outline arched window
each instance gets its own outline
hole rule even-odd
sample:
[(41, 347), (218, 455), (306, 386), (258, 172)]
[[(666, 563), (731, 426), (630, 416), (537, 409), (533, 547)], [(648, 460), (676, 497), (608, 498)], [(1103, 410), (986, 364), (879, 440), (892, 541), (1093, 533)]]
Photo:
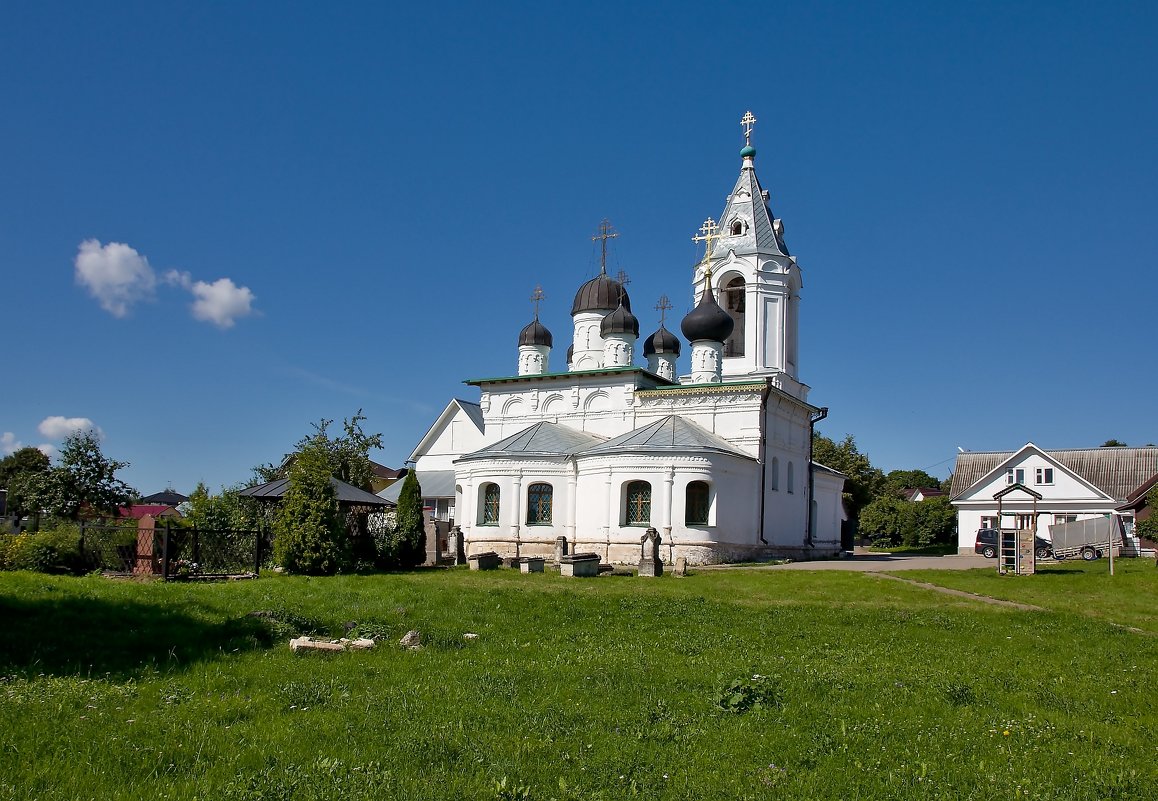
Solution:
[(500, 490), (497, 484), (491, 483), (486, 483), (483, 488), (483, 493), (481, 523), (484, 525), (496, 525), (499, 521), (500, 497)]
[(645, 481), (633, 481), (626, 485), (626, 506), (624, 519), (626, 525), (650, 525), (651, 511), (651, 485)]
[(692, 481), (686, 487), (685, 510), (685, 525), (709, 525), (710, 491), (708, 483), (703, 481)]
[(794, 493), (794, 466), (792, 462), (788, 462), (787, 467), (787, 493)]
[(779, 462), (778, 457), (773, 457), (771, 463), (771, 467), (770, 486), (773, 491), (779, 491)]
[(731, 225), (731, 235), (736, 236), (742, 234), (744, 229), (742, 221), (738, 220), (734, 220)]
[(547, 483), (534, 483), (529, 486), (528, 491), (527, 524), (548, 524), (552, 522), (553, 486)]
[(745, 292), (745, 279), (741, 276), (735, 276), (726, 282), (722, 288), (723, 308), (733, 320), (734, 324), (733, 331), (724, 344), (724, 357), (742, 357), (745, 353)]

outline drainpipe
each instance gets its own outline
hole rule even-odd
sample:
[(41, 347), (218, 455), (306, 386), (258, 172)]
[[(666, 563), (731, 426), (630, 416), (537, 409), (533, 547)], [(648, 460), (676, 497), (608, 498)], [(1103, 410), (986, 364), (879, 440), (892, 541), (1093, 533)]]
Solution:
[(812, 512), (814, 495), (813, 445), (813, 440), (815, 432), (815, 424), (826, 418), (829, 412), (828, 407), (821, 407), (816, 416), (810, 415), (810, 425), (808, 471), (808, 495), (806, 509), (806, 525), (805, 544), (811, 546), (813, 542), (812, 530), (813, 516)]
[(761, 466), (761, 479), (759, 512), (758, 533), (760, 542), (765, 545), (769, 544), (764, 536), (765, 518), (766, 474), (767, 466), (766, 449), (767, 427), (766, 411), (771, 385), (769, 379), (765, 379), (765, 386), (762, 392), (761, 401), (761, 413), (759, 455)]

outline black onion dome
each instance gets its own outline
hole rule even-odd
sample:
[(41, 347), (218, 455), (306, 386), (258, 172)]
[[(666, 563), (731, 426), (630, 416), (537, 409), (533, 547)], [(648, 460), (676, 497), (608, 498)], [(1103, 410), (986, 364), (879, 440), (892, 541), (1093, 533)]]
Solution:
[(657, 354), (670, 354), (679, 357), (681, 349), (681, 343), (677, 337), (661, 325), (659, 329), (644, 340), (643, 351), (645, 357)]
[(630, 299), (623, 285), (603, 273), (582, 285), (576, 294), (571, 312), (572, 316), (581, 312), (596, 311), (608, 311), (616, 309), (622, 303), (630, 311)]
[(639, 331), (639, 324), (637, 319), (624, 304), (620, 303), (615, 310), (603, 318), (600, 328), (600, 333), (603, 338), (614, 334), (629, 334), (638, 337)]
[(706, 340), (723, 343), (733, 331), (735, 322), (718, 304), (712, 291), (709, 279), (705, 284), (704, 292), (698, 304), (681, 322), (681, 329), (684, 335), (689, 341)]
[(551, 347), (553, 343), (553, 337), (549, 330), (539, 322), (537, 318), (520, 331), (518, 346), (542, 346)]

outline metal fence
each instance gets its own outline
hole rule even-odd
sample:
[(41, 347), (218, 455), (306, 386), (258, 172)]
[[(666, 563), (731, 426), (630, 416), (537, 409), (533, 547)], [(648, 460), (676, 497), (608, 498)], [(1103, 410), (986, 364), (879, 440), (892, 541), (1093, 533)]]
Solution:
[(166, 524), (133, 526), (85, 524), (81, 527), (80, 546), (82, 556), (91, 569), (126, 575), (159, 576), (165, 580), (202, 579), (254, 575), (267, 564), (271, 553), (270, 533), (262, 529), (203, 529)]

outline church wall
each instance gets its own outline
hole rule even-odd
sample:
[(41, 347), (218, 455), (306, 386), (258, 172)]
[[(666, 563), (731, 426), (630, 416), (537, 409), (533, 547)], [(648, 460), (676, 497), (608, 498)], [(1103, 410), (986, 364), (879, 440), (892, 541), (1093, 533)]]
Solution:
[(814, 517), (813, 528), (813, 547), (821, 552), (828, 551), (837, 552), (841, 550), (841, 524), (844, 518), (842, 495), (844, 479), (818, 470), (814, 477), (814, 499), (816, 504), (813, 510)]
[[(650, 524), (662, 537), (664, 558), (672, 560), (683, 554), (692, 564), (719, 561), (720, 543), (732, 543), (745, 550), (757, 546), (759, 464), (725, 454), (683, 455), (619, 454), (579, 459), (576, 493), (585, 500), (577, 508), (573, 550), (598, 552), (606, 561), (634, 563), (639, 559), (640, 539)], [(708, 525), (686, 523), (687, 485), (694, 481), (706, 482), (710, 490), (710, 509)], [(627, 522), (628, 485), (639, 480), (650, 484), (651, 504), (648, 521), (635, 524)]]
[(486, 443), (493, 443), (545, 420), (609, 438), (634, 429), (634, 414), (631, 407), (635, 389), (635, 374), (584, 377), (582, 383), (551, 380), (488, 385), (484, 387), (482, 403), (486, 425)]
[[(556, 537), (569, 535), (575, 496), (573, 464), (568, 460), (526, 460), (488, 459), (457, 464), (456, 483), (462, 492), (460, 526), (466, 538), (468, 554), (493, 550), (505, 556), (553, 556)], [(535, 483), (546, 483), (552, 486), (551, 522), (547, 523), (528, 523), (529, 489)], [(485, 487), (489, 482), (499, 487), (499, 513), (497, 523), (482, 523), (482, 511)]]

